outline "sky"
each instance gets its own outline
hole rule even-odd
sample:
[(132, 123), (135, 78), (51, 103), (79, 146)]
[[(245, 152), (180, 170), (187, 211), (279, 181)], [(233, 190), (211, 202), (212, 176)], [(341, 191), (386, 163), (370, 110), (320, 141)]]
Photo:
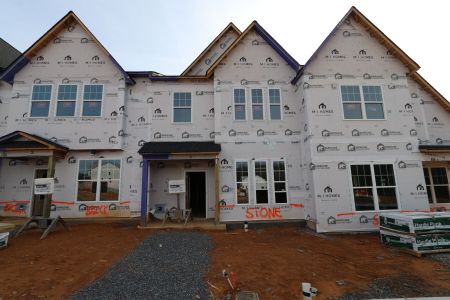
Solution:
[(450, 2), (434, 0), (395, 0), (333, 0), (294, 1), (282, 0), (150, 0), (145, 1), (93, 0), (43, 0), (35, 1), (19, 0), (11, 1), (1, 0), (2, 15), (0, 19), (0, 36), (20, 51), (24, 51), (30, 46), (70, 10), (74, 11), (83, 22), (122, 66), (126, 71), (145, 71), (152, 70), (168, 75), (179, 75), (222, 30), (231, 21), (242, 31), (255, 19), (300, 63), (304, 64), (353, 4), (406, 53), (421, 66), (419, 73), (437, 89), (445, 97), (450, 100), (450, 81), (446, 74), (446, 70), (450, 70), (450, 58), (445, 54), (449, 49), (450, 13)]

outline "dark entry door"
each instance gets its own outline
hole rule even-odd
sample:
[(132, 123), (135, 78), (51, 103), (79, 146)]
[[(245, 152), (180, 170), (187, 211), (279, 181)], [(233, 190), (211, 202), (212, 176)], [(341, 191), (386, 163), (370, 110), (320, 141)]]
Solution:
[[(46, 195), (34, 195), (33, 198), (33, 207), (32, 216), (43, 216), (43, 209)], [(35, 172), (35, 179), (40, 178), (46, 178), (47, 176), (47, 169), (37, 169)]]
[(186, 175), (187, 190), (186, 188), (187, 204), (186, 202), (187, 208), (193, 209), (191, 213), (193, 217), (202, 218), (206, 218), (206, 179), (205, 172), (187, 172)]

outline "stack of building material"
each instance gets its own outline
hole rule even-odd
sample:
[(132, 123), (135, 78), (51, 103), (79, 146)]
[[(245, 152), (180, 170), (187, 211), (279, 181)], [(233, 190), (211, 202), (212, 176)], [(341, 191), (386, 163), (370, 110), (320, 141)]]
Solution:
[(429, 213), (415, 212), (413, 213), (385, 213), (380, 215), (380, 233), (382, 242), (387, 245), (411, 251), (415, 255), (419, 256), (426, 253), (450, 252), (450, 213), (442, 212), (431, 212)]

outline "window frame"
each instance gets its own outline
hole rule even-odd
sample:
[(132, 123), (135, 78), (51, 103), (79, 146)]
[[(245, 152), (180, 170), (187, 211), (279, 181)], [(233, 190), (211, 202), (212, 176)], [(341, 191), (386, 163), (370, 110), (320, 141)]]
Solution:
[[(272, 179), (271, 177), (273, 188), (272, 194), (273, 196), (273, 204), (276, 205), (285, 205), (290, 203), (289, 198), (288, 178), (287, 173), (287, 165), (285, 159), (274, 159), (270, 161), (271, 163), (270, 165), (271, 169)], [(284, 182), (285, 184), (286, 202), (284, 203), (277, 203), (276, 200), (276, 194), (277, 192), (275, 187), (275, 183), (281, 183), (279, 182)], [(284, 181), (275, 181), (275, 172), (274, 165), (273, 167), (274, 162), (282, 162), (284, 163), (284, 167), (285, 179)]]
[[(432, 202), (431, 203), (429, 202), (430, 205), (438, 206), (441, 205), (446, 205), (450, 204), (450, 201), (441, 203), (437, 202), (434, 187), (437, 186), (447, 186), (450, 195), (450, 192), (449, 170), (447, 166), (441, 166), (435, 165), (437, 166), (423, 166), (423, 169), (427, 169), (429, 174), (430, 184), (427, 184), (425, 180), (425, 187), (430, 187), (431, 193)], [(444, 168), (447, 178), (447, 184), (434, 184), (433, 177), (431, 170), (433, 168)]]
[[(234, 203), (235, 204), (239, 206), (252, 205), (252, 193), (251, 172), (251, 163), (249, 160), (241, 159), (236, 159), (238, 160), (234, 160), (234, 187), (235, 191), (234, 194), (235, 198)], [(247, 163), (247, 175), (248, 195), (248, 203), (238, 203), (238, 197), (237, 193), (238, 193), (237, 185), (238, 183), (242, 183), (242, 181), (240, 182), (237, 181), (237, 163), (241, 163), (239, 162), (243, 162)]]
[[(387, 120), (386, 113), (385, 98), (382, 84), (355, 83), (348, 83), (346, 84), (340, 84), (338, 87), (338, 92), (341, 105), (340, 106), (342, 113), (342, 120), (345, 121), (383, 121)], [(342, 86), (358, 86), (361, 98), (361, 102), (343, 101), (342, 90)], [(344, 107), (344, 103), (360, 103), (361, 107), (362, 119), (350, 119), (345, 117)], [(364, 97), (363, 86), (379, 86), (381, 94), (382, 100), (381, 102), (376, 102), (372, 101), (366, 102)], [(371, 119), (367, 118), (366, 103), (373, 104), (381, 104), (383, 109), (383, 114), (384, 118), (380, 119)]]
[[(276, 87), (278, 88), (273, 87), (275, 88), (268, 88), (267, 90), (268, 108), (269, 120), (274, 121), (282, 121), (283, 119), (284, 109), (283, 105), (282, 92), (281, 88)], [(270, 90), (278, 90), (279, 92), (279, 97), (280, 101), (278, 105), (279, 105), (280, 111), (280, 119), (272, 119), (271, 111), (271, 107), (272, 105), (270, 101)]]
[[(52, 99), (54, 95), (54, 84), (52, 83), (40, 83), (38, 84), (33, 84), (31, 90), (29, 107), (28, 112), (29, 112), (28, 117), (31, 118), (35, 119), (49, 118), (52, 114)], [(50, 97), (50, 99), (48, 100), (33, 100), (33, 91), (35, 86), (51, 86)], [(40, 101), (44, 101), (49, 102), (49, 106), (47, 116), (33, 116), (31, 115), (32, 111), (32, 106), (33, 102), (37, 102)]]
[[(176, 125), (179, 124), (193, 124), (193, 109), (194, 105), (193, 104), (194, 100), (193, 95), (195, 94), (191, 91), (174, 91), (173, 94), (172, 98), (171, 96), (172, 104), (171, 102), (172, 108), (172, 116), (171, 120), (172, 124)], [(190, 122), (176, 122), (175, 119), (175, 105), (174, 100), (175, 102), (175, 94), (178, 93), (189, 93), (191, 96), (190, 115)], [(187, 108), (185, 107), (176, 107), (179, 108)]]
[[(370, 162), (364, 161), (360, 161), (356, 162), (350, 162), (348, 169), (348, 177), (352, 202), (352, 208), (354, 212), (359, 213), (373, 213), (386, 212), (390, 212), (401, 211), (402, 207), (399, 195), (398, 177), (397, 177), (395, 164), (391, 162), (381, 161), (374, 161)], [(355, 188), (353, 185), (352, 177), (351, 166), (356, 166), (359, 165), (369, 165), (370, 167), (372, 184), (371, 188), (374, 199), (374, 210), (356, 210), (356, 205), (353, 191)], [(379, 198), (377, 188), (391, 188), (394, 186), (377, 186), (375, 174), (374, 165), (392, 165), (393, 174), (395, 182), (395, 192), (397, 204), (397, 209), (379, 209)], [(363, 187), (355, 187), (358, 188), (370, 188), (365, 186)]]
[[(253, 205), (270, 205), (275, 204), (275, 203), (271, 201), (271, 193), (272, 195), (271, 186), (271, 179), (269, 165), (269, 159), (260, 158), (256, 159), (256, 158), (250, 162), (252, 167), (251, 170), (253, 187), (252, 190), (253, 201)], [(256, 167), (255, 169), (256, 162), (265, 162), (266, 166), (266, 177), (267, 177), (266, 181), (267, 185), (267, 199), (268, 199), (267, 203), (257, 203), (257, 192), (256, 171)]]
[[(85, 118), (102, 118), (103, 114), (103, 109), (105, 94), (105, 85), (103, 84), (94, 84), (88, 83), (90, 84), (83, 84), (83, 87), (81, 96), (81, 100), (82, 104), (81, 106), (80, 117)], [(100, 100), (89, 100), (91, 99), (86, 100), (84, 99), (84, 95), (86, 86), (92, 86), (90, 85), (95, 85), (102, 86), (102, 99)], [(85, 100), (87, 102), (91, 102), (95, 101), (97, 102), (101, 102), (100, 110), (100, 114), (97, 116), (85, 116), (83, 112), (84, 112), (84, 104)]]
[[(248, 119), (248, 96), (247, 89), (242, 87), (236, 87), (234, 88), (233, 89), (232, 97), (233, 107), (233, 121), (238, 122), (246, 122)], [(235, 101), (235, 90), (244, 90), (244, 94), (245, 100), (244, 104), (245, 112), (245, 119), (241, 120), (236, 119), (235, 110), (236, 105), (243, 105), (241, 104), (236, 104)]]
[[(77, 204), (88, 204), (93, 203), (97, 204), (102, 203), (116, 203), (120, 202), (120, 197), (122, 178), (123, 162), (121, 158), (112, 157), (114, 158), (82, 158), (77, 160), (76, 180), (75, 193), (74, 199)], [(103, 160), (117, 160), (120, 162), (120, 166), (118, 183), (118, 200), (100, 200), (101, 194), (101, 165)], [(99, 167), (96, 180), (80, 180), (78, 179), (80, 167), (80, 161), (97, 161)], [(96, 195), (95, 200), (91, 201), (82, 201), (78, 200), (78, 189), (80, 181), (89, 181), (96, 182)]]
[[(59, 84), (57, 85), (56, 98), (55, 96), (56, 102), (55, 107), (53, 115), (56, 118), (74, 118), (78, 116), (77, 111), (79, 104), (79, 89), (80, 85), (78, 84)], [(58, 99), (59, 91), (60, 86), (64, 86), (62, 85), (67, 85), (76, 86), (76, 95), (75, 100), (60, 100)], [(60, 102), (75, 102), (74, 112), (73, 116), (59, 116), (57, 115), (58, 109), (58, 103)], [(84, 88), (83, 91), (84, 93)]]
[[(265, 95), (264, 90), (262, 87), (259, 87), (255, 88), (250, 88), (250, 100), (251, 120), (254, 121), (265, 121), (266, 119), (266, 110), (265, 105), (266, 101), (265, 100)], [(255, 90), (261, 90), (262, 103), (260, 104), (253, 104), (253, 98), (252, 91)], [(253, 106), (258, 106), (261, 105), (262, 107), (262, 119), (255, 119), (254, 116), (253, 110)]]

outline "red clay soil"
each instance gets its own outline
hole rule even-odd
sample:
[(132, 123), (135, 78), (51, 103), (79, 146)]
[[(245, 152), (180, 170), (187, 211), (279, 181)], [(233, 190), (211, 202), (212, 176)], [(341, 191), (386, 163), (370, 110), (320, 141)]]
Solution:
[[(318, 235), (306, 229), (280, 228), (276, 229), (252, 230), (246, 233), (241, 230), (230, 232), (208, 232), (216, 246), (210, 253), (210, 270), (205, 279), (215, 287), (208, 286), (218, 300), (229, 292), (229, 287), (222, 275), (223, 269), (237, 274), (240, 289), (259, 292), (260, 299), (301, 299), (300, 286), (302, 282), (310, 282), (319, 289), (319, 296), (315, 299), (324, 299), (351, 291), (365, 290), (370, 282), (377, 278), (397, 277), (406, 274), (413, 274), (419, 278), (417, 288), (426, 289), (426, 294), (433, 295), (440, 288), (450, 289), (450, 272), (438, 263), (427, 259), (419, 258), (384, 247), (376, 235)], [(125, 255), (147, 236), (155, 231), (139, 230), (134, 223), (117, 223), (104, 224), (85, 224), (71, 225), (71, 231), (59, 230), (50, 234), (45, 240), (40, 241), (40, 231), (36, 230), (29, 231), (17, 238), (11, 238), (7, 249), (0, 250), (0, 299), (63, 299), (104, 274), (108, 267)], [(337, 285), (336, 280), (343, 280), (344, 285)]]
[(70, 225), (71, 231), (60, 229), (52, 233), (45, 239), (41, 241), (39, 239), (42, 233), (38, 229), (29, 230), (17, 238), (10, 238), (7, 248), (0, 250), (0, 299), (64, 299), (80, 288), (93, 281), (103, 274), (110, 265), (125, 255), (151, 232), (136, 229), (136, 224), (133, 224), (129, 223), (87, 224)]
[(450, 290), (450, 271), (437, 262), (424, 258), (420, 258), (383, 246), (376, 234), (319, 235), (306, 229), (280, 228), (276, 229), (250, 230), (246, 234), (242, 229), (227, 233), (219, 232), (210, 233), (213, 239), (215, 247), (210, 254), (210, 269), (207, 278), (210, 289), (217, 300), (232, 291), (222, 273), (223, 269), (237, 274), (238, 285), (240, 289), (258, 292), (260, 299), (301, 299), (301, 282), (309, 282), (320, 291), (316, 299), (326, 299), (330, 297), (342, 295), (347, 292), (367, 290), (368, 284), (378, 278), (390, 278), (415, 277), (417, 285), (410, 287), (427, 295), (438, 295), (442, 288)]

